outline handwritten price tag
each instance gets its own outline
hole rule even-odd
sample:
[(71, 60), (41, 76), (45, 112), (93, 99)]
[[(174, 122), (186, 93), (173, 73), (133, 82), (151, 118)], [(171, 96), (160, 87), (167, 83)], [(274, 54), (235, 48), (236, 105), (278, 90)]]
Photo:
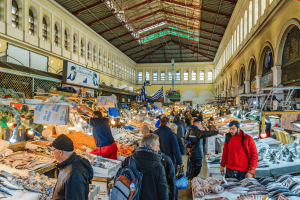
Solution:
[(283, 182), (282, 183), (283, 186), (289, 188), (292, 184), (294, 181), (290, 176), (288, 179), (287, 179)]
[(46, 124), (61, 125), (65, 125), (67, 124), (68, 114), (68, 106), (64, 105), (52, 104), (38, 104), (37, 106), (36, 104), (34, 115), (34, 123), (41, 124)]

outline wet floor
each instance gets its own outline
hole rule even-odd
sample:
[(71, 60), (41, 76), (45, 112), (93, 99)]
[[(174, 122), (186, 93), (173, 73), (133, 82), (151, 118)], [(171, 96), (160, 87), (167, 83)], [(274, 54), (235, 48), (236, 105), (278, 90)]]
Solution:
[[(190, 184), (189, 187), (187, 189), (179, 191), (178, 195), (178, 199), (181, 200), (192, 200), (193, 198), (191, 193)], [(202, 177), (200, 178), (205, 179), (207, 178), (207, 168), (204, 162), (206, 161), (203, 161), (203, 167), (201, 168), (201, 172), (198, 177)], [(186, 172), (187, 160), (188, 157), (185, 155), (183, 156), (182, 156), (184, 164), (184, 172)]]

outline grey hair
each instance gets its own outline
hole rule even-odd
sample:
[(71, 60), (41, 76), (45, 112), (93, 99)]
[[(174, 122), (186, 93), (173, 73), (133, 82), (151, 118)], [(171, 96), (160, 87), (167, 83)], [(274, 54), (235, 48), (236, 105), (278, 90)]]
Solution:
[(169, 127), (171, 130), (177, 130), (178, 126), (174, 123), (171, 123)]
[(140, 128), (142, 128), (142, 130), (148, 130), (149, 132), (150, 128), (146, 125), (144, 125)]
[(63, 153), (68, 155), (73, 154), (73, 151), (63, 151)]
[(150, 133), (148, 134), (143, 136), (142, 141), (141, 139), (140, 147), (151, 148), (151, 144), (153, 146), (157, 145), (156, 144), (159, 140), (159, 136), (156, 134)]

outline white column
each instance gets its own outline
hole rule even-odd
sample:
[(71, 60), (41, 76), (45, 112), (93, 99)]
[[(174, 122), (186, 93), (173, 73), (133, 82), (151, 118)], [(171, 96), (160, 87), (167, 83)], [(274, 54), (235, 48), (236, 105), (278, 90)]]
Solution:
[(250, 93), (250, 81), (246, 81), (244, 82), (245, 84), (245, 93), (248, 94)]
[(189, 79), (188, 77), (189, 81), (188, 79), (189, 83), (191, 80), (191, 67), (189, 67)]
[[(23, 14), (22, 18), (23, 22), (22, 20), (23, 29), (21, 29), (25, 32), (23, 33), (28, 33), (29, 29), (29, 11), (28, 4), (28, 0), (24, 0), (23, 2), (22, 9), (23, 9), (22, 14)], [(25, 37), (24, 38), (25, 40)]]
[(65, 33), (65, 28), (64, 21), (62, 21), (61, 26), (61, 48), (64, 49), (65, 49), (64, 44), (65, 40), (65, 36), (64, 31)]
[(6, 22), (8, 27), (10, 25), (11, 27), (12, 21), (12, 12), (11, 14), (12, 8), (12, 0), (6, 0)]
[[(275, 66), (271, 68), (273, 72), (273, 86), (276, 87), (280, 86), (281, 85), (282, 71), (281, 66)], [(284, 99), (284, 95), (283, 90), (275, 90), (274, 93), (276, 94), (276, 98), (279, 100), (283, 100)]]
[(38, 33), (38, 38), (42, 39), (43, 33), (42, 29), (43, 25), (43, 17), (42, 13), (43, 15), (42, 10), (43, 9), (42, 6), (39, 6), (39, 12), (38, 21), (38, 25), (39, 29), (38, 27), (38, 31), (37, 35)]
[(196, 74), (196, 82), (201, 79), (198, 77), (200, 76), (199, 71), (200, 73), (199, 68), (200, 67), (197, 67)]
[(71, 25), (70, 32), (70, 50), (72, 56), (73, 50), (73, 28)]
[(181, 81), (181, 85), (183, 83), (184, 77), (184, 71), (182, 66), (181, 69), (181, 75), (180, 73), (181, 79), (180, 78)]
[[(257, 75), (256, 77), (255, 75), (256, 81), (256, 87), (258, 91), (260, 88), (260, 80), (262, 77), (262, 75)], [(259, 91), (259, 93), (263, 93), (263, 91)]]
[(50, 37), (50, 43), (54, 43), (53, 39), (54, 37), (54, 27), (55, 21), (54, 20), (54, 16), (55, 15), (51, 14), (51, 21), (50, 30), (50, 34), (49, 39)]

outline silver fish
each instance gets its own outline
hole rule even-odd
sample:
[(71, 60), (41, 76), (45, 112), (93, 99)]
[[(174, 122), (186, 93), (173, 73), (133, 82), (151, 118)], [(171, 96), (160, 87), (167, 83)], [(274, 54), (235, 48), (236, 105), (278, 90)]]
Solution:
[(1, 179), (0, 183), (7, 188), (13, 190), (21, 190), (24, 188), (20, 188), (14, 185), (7, 181), (2, 181)]
[(8, 191), (3, 188), (0, 187), (0, 192), (4, 193), (8, 195), (12, 196), (12, 194), (8, 192)]

